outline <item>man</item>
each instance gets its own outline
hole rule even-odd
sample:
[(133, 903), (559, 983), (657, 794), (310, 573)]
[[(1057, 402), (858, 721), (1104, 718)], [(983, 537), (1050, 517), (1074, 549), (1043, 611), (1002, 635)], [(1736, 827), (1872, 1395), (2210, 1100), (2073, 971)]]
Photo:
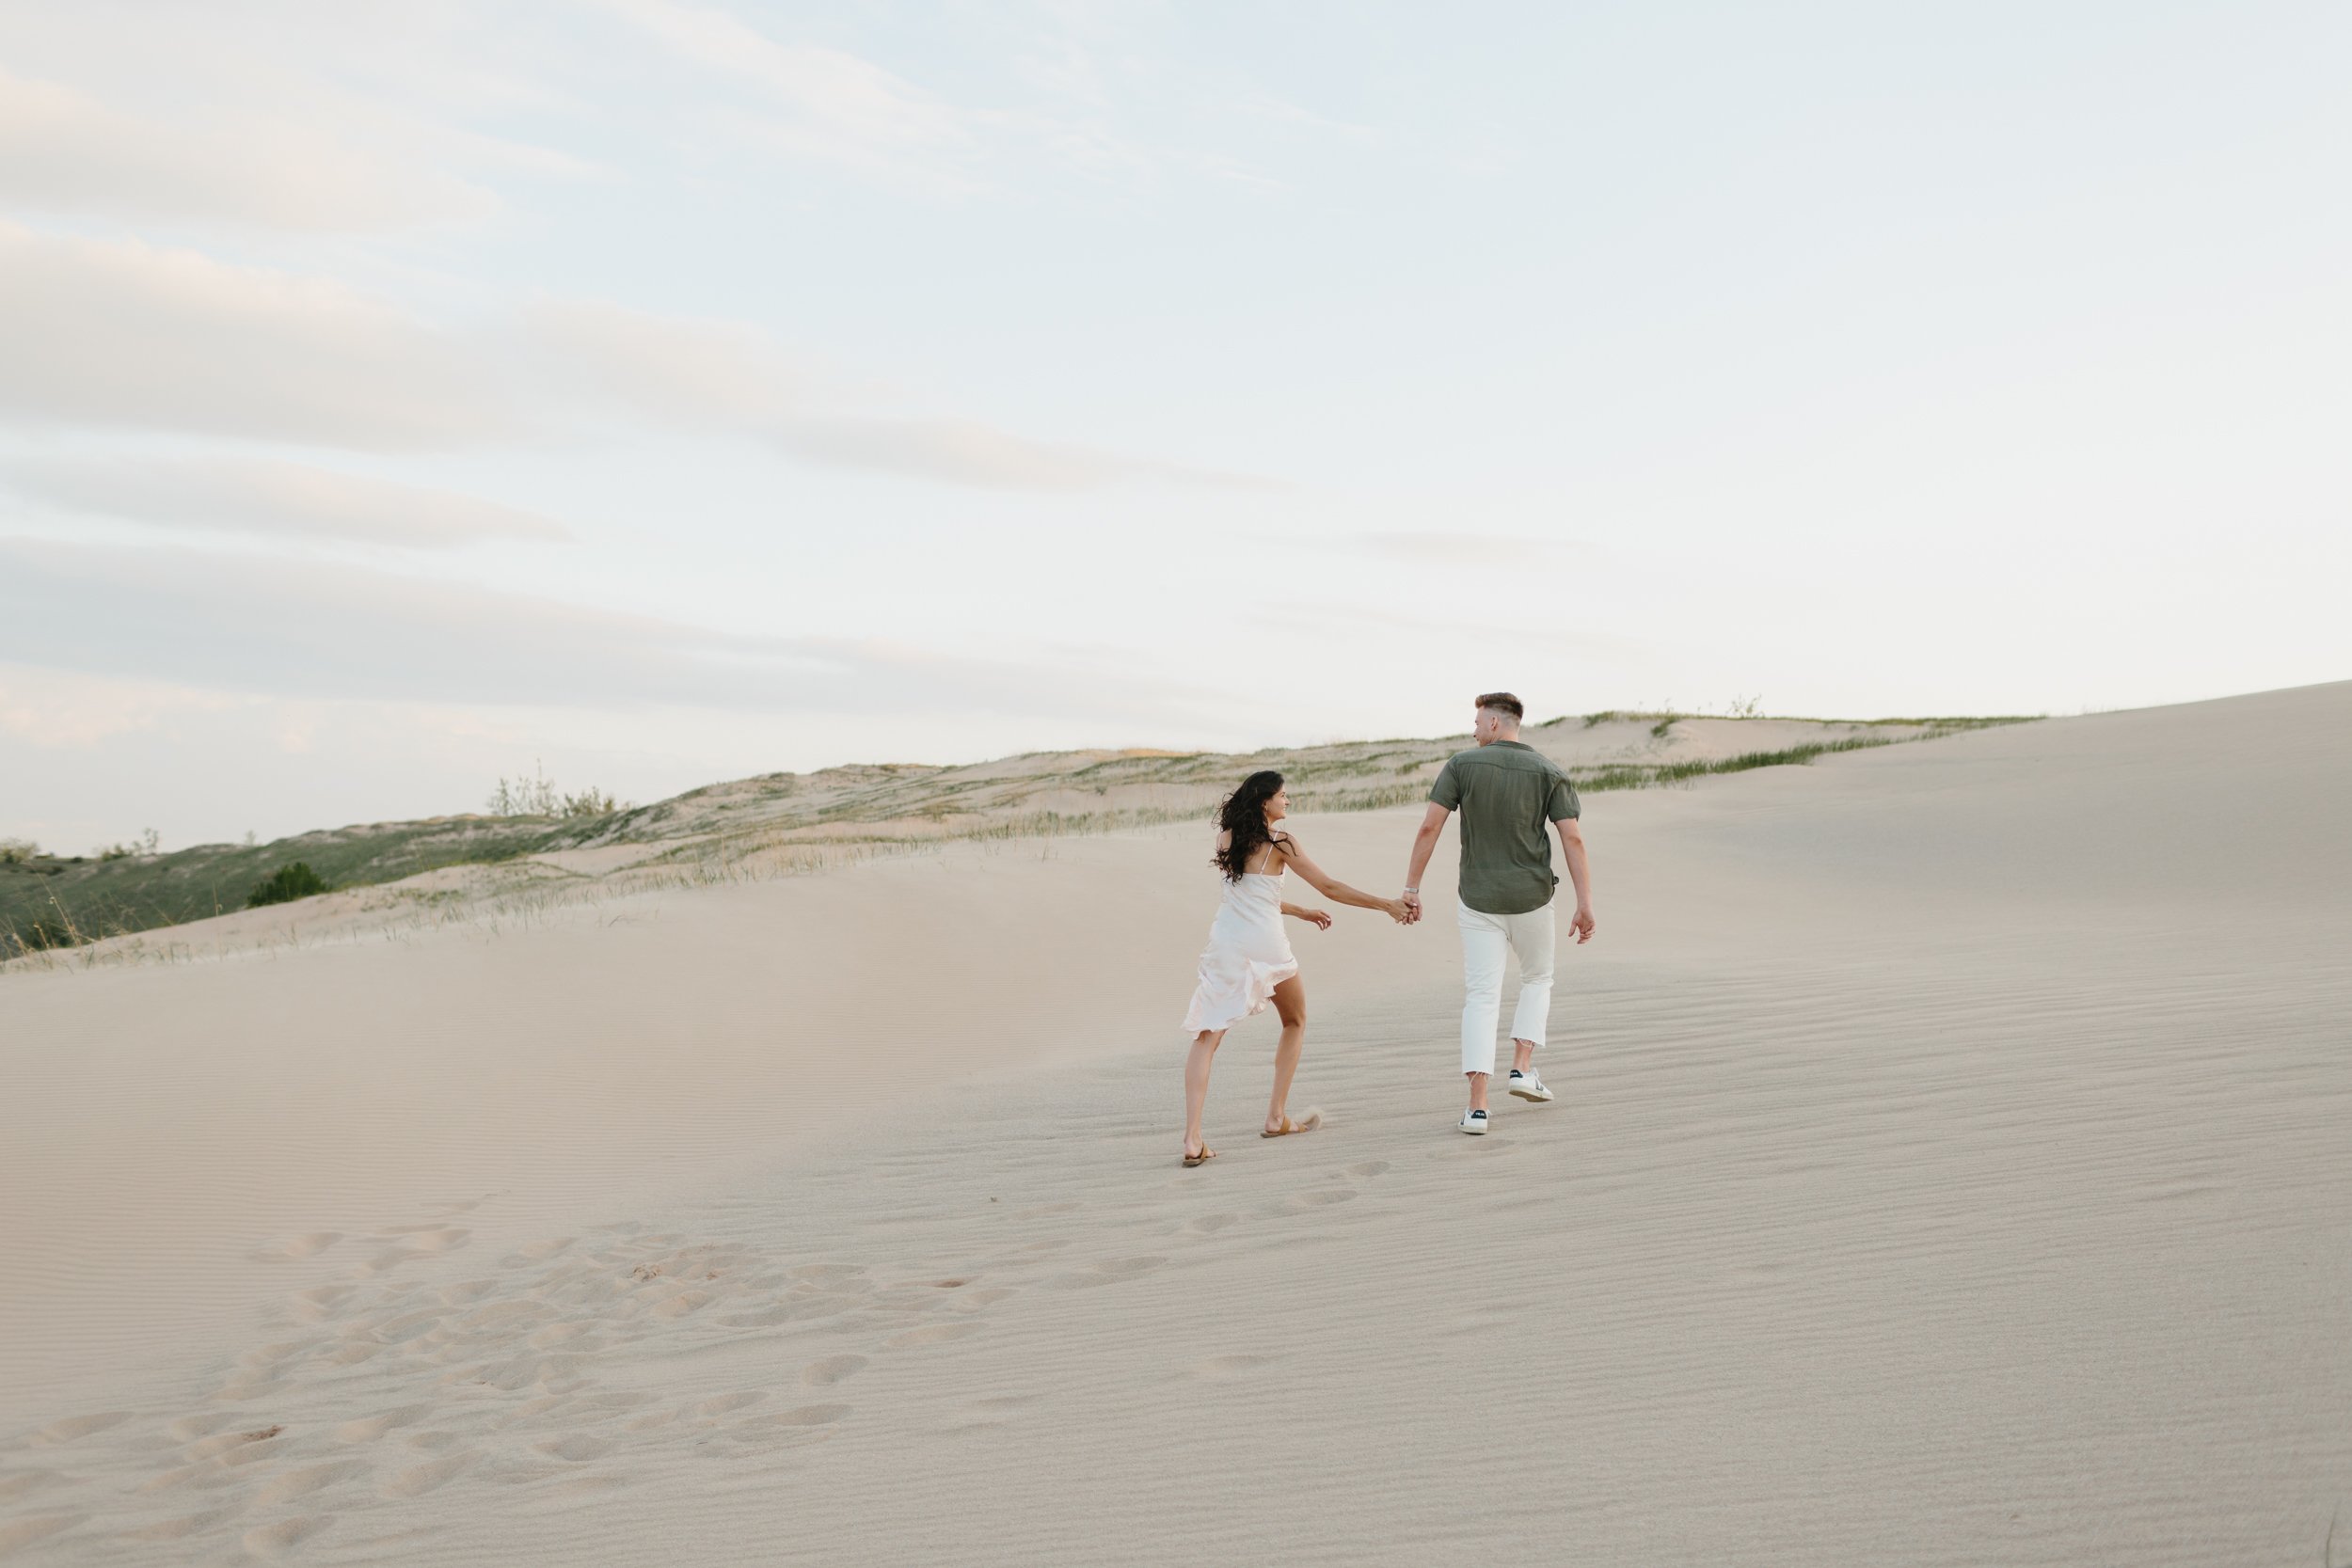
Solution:
[(1458, 921), (1464, 948), (1467, 998), (1462, 1020), (1462, 1068), (1469, 1080), (1470, 1106), (1458, 1125), (1463, 1132), (1483, 1136), (1488, 1126), (1488, 1085), (1495, 1060), (1505, 949), (1516, 956), (1522, 982), (1512, 1026), (1515, 1059), (1506, 1087), (1516, 1096), (1538, 1103), (1553, 1099), (1534, 1066), (1534, 1053), (1545, 1041), (1554, 965), (1555, 927), (1552, 902), (1559, 879), (1551, 867), (1547, 824), (1557, 831), (1577, 899), (1572, 923), (1580, 945), (1596, 933), (1579, 800), (1565, 774), (1549, 759), (1518, 739), (1524, 705), (1508, 691), (1477, 697), (1472, 749), (1451, 756), (1432, 787), (1430, 803), (1412, 847), (1403, 897), (1414, 920), (1421, 918), (1420, 882), (1450, 814), (1462, 814)]

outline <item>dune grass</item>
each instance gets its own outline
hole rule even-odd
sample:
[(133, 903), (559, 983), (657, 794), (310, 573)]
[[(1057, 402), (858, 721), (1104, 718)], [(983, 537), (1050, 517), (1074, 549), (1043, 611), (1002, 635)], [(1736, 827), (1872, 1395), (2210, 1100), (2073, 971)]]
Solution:
[[(334, 889), (362, 890), (445, 868), (474, 868), (460, 888), (429, 890), (431, 898), (603, 897), (636, 890), (811, 874), (866, 858), (929, 852), (948, 842), (1040, 842), (1204, 819), (1237, 779), (1262, 767), (1284, 772), (1297, 812), (1363, 812), (1424, 800), (1430, 777), (1467, 736), (1343, 741), (1236, 754), (1151, 751), (1040, 753), (967, 766), (852, 765), (804, 775), (777, 773), (707, 785), (647, 805), (574, 816), (469, 816), (320, 831), (260, 845), (211, 845), (158, 855), (151, 847), (112, 858), (57, 857), (15, 841), (0, 858), (0, 961), (65, 950), (243, 909), (256, 887), (296, 860)], [(1641, 726), (1625, 738), (1567, 743), (1568, 752), (1598, 750), (1605, 760), (1568, 767), (1581, 792), (1683, 785), (1711, 775), (1808, 763), (1832, 753), (2026, 721), (2008, 718), (1808, 721), (1830, 733), (1792, 746), (1708, 759), (1675, 755), (1707, 744), (1707, 725), (1764, 718), (1614, 710), (1583, 716), (1578, 735), (1612, 721)], [(1563, 718), (1533, 728), (1547, 745), (1571, 721)], [(343, 920), (355, 906), (344, 897), (315, 919)], [(569, 803), (532, 784), (530, 805)], [(602, 859), (569, 860), (570, 850), (624, 851)]]

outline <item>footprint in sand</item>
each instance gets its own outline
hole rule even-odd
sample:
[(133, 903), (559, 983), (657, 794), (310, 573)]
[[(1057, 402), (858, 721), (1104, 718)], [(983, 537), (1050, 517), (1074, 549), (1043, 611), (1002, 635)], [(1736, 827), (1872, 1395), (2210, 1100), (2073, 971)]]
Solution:
[(200, 1463), (183, 1465), (158, 1474), (140, 1483), (136, 1489), (139, 1494), (150, 1494), (171, 1489), (217, 1473), (213, 1466)]
[(350, 1272), (358, 1277), (369, 1278), (388, 1273), (404, 1263), (427, 1255), (421, 1249), (415, 1249), (405, 1246), (398, 1246), (380, 1251), (367, 1261), (357, 1266)]
[(72, 1442), (117, 1425), (130, 1417), (131, 1412), (114, 1411), (60, 1419), (41, 1428), (31, 1439), (36, 1446), (52, 1446)]
[(535, 1387), (550, 1393), (574, 1392), (585, 1380), (577, 1373), (578, 1357), (560, 1354), (531, 1355), (473, 1369), (471, 1380), (510, 1393)]
[(274, 1370), (279, 1364), (297, 1357), (321, 1342), (323, 1337), (314, 1336), (304, 1339), (274, 1342), (246, 1353), (238, 1358), (238, 1366), (247, 1372), (258, 1373)]
[(145, 1541), (174, 1541), (220, 1526), (240, 1511), (234, 1507), (222, 1507), (175, 1517), (126, 1532), (130, 1539)]
[(583, 1353), (601, 1348), (604, 1342), (593, 1337), (594, 1323), (572, 1322), (555, 1323), (540, 1328), (530, 1335), (526, 1342), (531, 1348), (544, 1350), (564, 1346), (575, 1353)]
[(401, 1237), (403, 1245), (419, 1254), (439, 1254), (454, 1250), (467, 1244), (472, 1235), (469, 1227), (435, 1224), (389, 1227), (383, 1234)]
[(1211, 1357), (1195, 1364), (1191, 1370), (1194, 1377), (1215, 1381), (1225, 1381), (1245, 1378), (1258, 1369), (1269, 1364), (1277, 1358), (1269, 1355), (1249, 1354), (1234, 1354)]
[(1238, 1222), (1241, 1217), (1237, 1214), (1226, 1212), (1200, 1216), (1185, 1224), (1183, 1228), (1186, 1233), (1203, 1235), (1214, 1234)]
[(894, 1349), (914, 1348), (943, 1343), (966, 1337), (978, 1331), (979, 1325), (968, 1323), (952, 1323), (927, 1325), (903, 1332), (884, 1340), (884, 1347)]
[(716, 1458), (751, 1449), (770, 1449), (795, 1447), (824, 1441), (833, 1434), (828, 1429), (850, 1412), (848, 1404), (812, 1404), (746, 1421), (721, 1435), (727, 1440), (725, 1447), (714, 1446), (704, 1450)]
[(255, 1494), (255, 1501), (264, 1505), (282, 1503), (324, 1490), (358, 1473), (367, 1466), (358, 1463), (346, 1461), (313, 1465), (289, 1472), (275, 1479)]
[(839, 1383), (853, 1375), (868, 1364), (867, 1357), (846, 1354), (829, 1356), (809, 1364), (802, 1370), (802, 1382), (813, 1386), (829, 1386)]
[(495, 1303), (480, 1307), (461, 1320), (460, 1326), (471, 1332), (516, 1334), (534, 1324), (543, 1323), (555, 1310), (542, 1303), (526, 1300)]
[(583, 1463), (605, 1457), (614, 1447), (612, 1441), (583, 1433), (571, 1433), (547, 1440), (534, 1445), (539, 1451), (571, 1463)]
[(184, 1457), (191, 1461), (225, 1456), (268, 1443), (284, 1432), (283, 1426), (274, 1424), (266, 1427), (222, 1433), (196, 1440), (185, 1449)]
[(42, 1484), (58, 1479), (57, 1472), (46, 1470), (27, 1470), (0, 1476), (0, 1498), (19, 1497)]
[(991, 1286), (972, 1290), (960, 1295), (950, 1307), (950, 1310), (961, 1312), (973, 1312), (1019, 1293), (1018, 1287), (1001, 1286)]
[(279, 1238), (265, 1244), (249, 1255), (255, 1261), (275, 1262), (298, 1260), (318, 1255), (343, 1239), (343, 1233), (332, 1231), (318, 1231)]
[(845, 1418), (853, 1407), (846, 1403), (816, 1403), (798, 1407), (744, 1423), (745, 1427), (804, 1428), (829, 1425)]
[(342, 1304), (354, 1293), (356, 1287), (345, 1285), (329, 1285), (295, 1292), (293, 1298), (293, 1314), (297, 1322), (311, 1323), (323, 1321), (336, 1315)]
[(1077, 1272), (1057, 1276), (1047, 1283), (1054, 1288), (1066, 1290), (1093, 1288), (1122, 1282), (1154, 1271), (1168, 1261), (1166, 1258), (1147, 1257), (1100, 1261)]
[(9, 1552), (56, 1534), (83, 1522), (87, 1515), (74, 1513), (63, 1513), (31, 1516), (0, 1526), (0, 1552)]
[(1352, 1178), (1366, 1179), (1381, 1175), (1391, 1168), (1390, 1163), (1383, 1160), (1368, 1160), (1346, 1166), (1345, 1174)]
[(436, 1309), (410, 1313), (393, 1319), (375, 1329), (377, 1339), (387, 1344), (402, 1344), (421, 1337), (441, 1324), (445, 1316), (445, 1311)]
[(412, 1404), (373, 1417), (349, 1420), (335, 1428), (332, 1434), (338, 1441), (348, 1444), (372, 1443), (389, 1431), (413, 1424), (431, 1413), (432, 1407), (425, 1404)]
[(243, 1536), (243, 1543), (247, 1550), (263, 1559), (274, 1559), (285, 1556), (296, 1547), (329, 1528), (334, 1522), (333, 1515), (308, 1515), (284, 1520), (249, 1530)]
[(1297, 1208), (1312, 1208), (1331, 1206), (1355, 1200), (1358, 1195), (1351, 1189), (1328, 1189), (1312, 1191), (1296, 1195), (1288, 1201)]
[(702, 1418), (714, 1418), (744, 1408), (766, 1398), (765, 1392), (755, 1390), (741, 1390), (707, 1398), (693, 1403), (689, 1408), (689, 1414)]
[(501, 1429), (524, 1423), (561, 1411), (575, 1402), (571, 1395), (547, 1395), (524, 1402), (495, 1424)]
[(389, 1479), (381, 1488), (385, 1495), (394, 1498), (412, 1498), (431, 1493), (453, 1480), (472, 1464), (475, 1456), (470, 1450), (447, 1455), (403, 1469)]

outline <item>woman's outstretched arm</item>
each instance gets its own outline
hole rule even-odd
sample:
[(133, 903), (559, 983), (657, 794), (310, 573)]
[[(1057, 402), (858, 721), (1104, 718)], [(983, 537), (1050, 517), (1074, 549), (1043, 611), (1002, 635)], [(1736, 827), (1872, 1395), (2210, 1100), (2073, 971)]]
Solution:
[(1288, 866), (1295, 869), (1304, 879), (1320, 894), (1339, 903), (1380, 911), (1402, 923), (1407, 919), (1406, 908), (1401, 901), (1382, 898), (1362, 892), (1329, 877), (1306, 855), (1294, 836), (1286, 835), (1275, 845)]

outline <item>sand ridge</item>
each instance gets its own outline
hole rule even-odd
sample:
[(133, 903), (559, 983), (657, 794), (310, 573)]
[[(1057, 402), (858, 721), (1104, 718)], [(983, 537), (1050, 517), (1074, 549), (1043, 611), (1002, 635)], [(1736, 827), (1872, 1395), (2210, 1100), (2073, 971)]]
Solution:
[[(1330, 1117), (1306, 1139), (1251, 1139), (1271, 1030), (1237, 1031), (1211, 1095), (1212, 1167), (1175, 1168), (1177, 1041), (1158, 1032), (1209, 912), (1182, 839), (1103, 840), (1098, 859), (992, 884), (886, 950), (930, 952), (1086, 884), (1068, 928), (1101, 932), (1063, 1009), (1102, 1037), (1026, 1056), (1005, 1039), (1070, 1023), (1050, 1006), (994, 1036), (921, 1020), (985, 1058), (903, 1076), (887, 1054), (835, 1081), (820, 1050), (795, 1069), (849, 1089), (856, 1125), (819, 1110), (759, 1149), (711, 1101), (750, 1069), (717, 1048), (738, 1018), (678, 1044), (679, 1121), (647, 1102), (643, 1148), (589, 1158), (612, 1127), (557, 1053), (518, 1072), (501, 1109), (578, 1201), (475, 1195), (398, 1207), (388, 1169), (320, 1192), (319, 1212), (247, 1245), (222, 1277), (259, 1306), (112, 1385), (86, 1380), (0, 1433), (0, 1542), (27, 1562), (626, 1560), (688, 1548), (720, 1561), (1419, 1562), (1469, 1548), (1490, 1560), (2251, 1564), (2315, 1556), (2352, 1473), (2344, 1306), (2352, 1291), (2352, 1166), (2335, 1152), (2352, 1096), (2346, 844), (2324, 827), (2345, 781), (2352, 687), (1968, 736), (1613, 800), (1591, 819), (1604, 941), (1564, 955), (1553, 1107), (1503, 1102), (1488, 1139), (1453, 1135), (1451, 931), (1302, 949), (1315, 1017), (1299, 1094)], [(744, 971), (758, 937), (723, 940), (773, 895), (754, 888), (658, 958), (707, 987)], [(546, 1001), (603, 957), (579, 929), (549, 929), (541, 957), (508, 946), (482, 971)], [(1345, 875), (1404, 848), (1408, 812), (1311, 824), (1317, 856)], [(831, 916), (887, 919), (918, 876), (964, 885), (978, 870), (876, 866)], [(1023, 944), (984, 942), (955, 976), (964, 1004)], [(151, 1008), (168, 994), (98, 978), (82, 1009)], [(2249, 785), (2230, 748), (2281, 732), (2293, 739)], [(453, 985), (421, 949), (386, 949), (384, 974)], [(452, 1046), (437, 1075), (514, 1037), (495, 1027)], [(993, 996), (1010, 1016), (1041, 971), (1019, 967)], [(458, 1140), (437, 1174), (457, 1182), (487, 1157)], [(808, 973), (856, 977), (846, 942)]]

